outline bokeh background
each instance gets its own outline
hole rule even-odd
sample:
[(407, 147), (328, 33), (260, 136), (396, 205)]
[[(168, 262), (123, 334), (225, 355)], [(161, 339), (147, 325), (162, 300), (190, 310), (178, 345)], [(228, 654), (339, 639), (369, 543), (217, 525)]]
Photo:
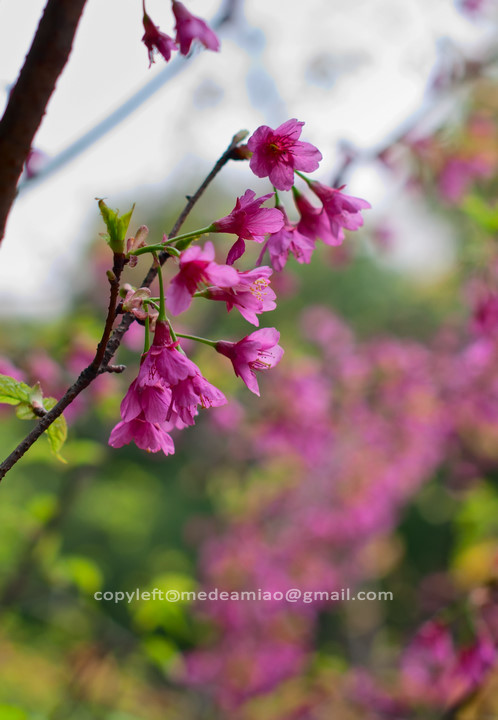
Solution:
[[(59, 397), (93, 355), (105, 315), (109, 251), (102, 240), (95, 196), (122, 210), (137, 202), (131, 229), (146, 223), (157, 240), (173, 223), (184, 203), (238, 129), (278, 124), (293, 116), (306, 122), (303, 135), (325, 155), (316, 179), (347, 182), (347, 191), (372, 203), (363, 232), (348, 235), (342, 247), (318, 247), (310, 266), (292, 262), (272, 280), (278, 307), (263, 322), (280, 329), (285, 360), (261, 380), (262, 399), (254, 398), (209, 348), (185, 347), (209, 379), (231, 398), (229, 406), (203, 413), (197, 425), (176, 436), (177, 454), (167, 458), (144, 454), (131, 445), (117, 451), (106, 446), (125, 389), (136, 373), (143, 337), (135, 323), (117, 356), (128, 367), (124, 376), (103, 376), (68, 410), (69, 436), (60, 465), (42, 438), (6, 477), (0, 489), (0, 720), (262, 719), (483, 718), (498, 716), (497, 605), (498, 324), (496, 171), (498, 156), (495, 2), (396, 0), (235, 3), (232, 21), (221, 26), (222, 51), (148, 69), (139, 4), (88, 4), (71, 58), (35, 142), (40, 161), (33, 178), (24, 178), (2, 247), (0, 294), (2, 321), (0, 372), (43, 386), (45, 394)], [(391, 591), (393, 601), (287, 603), (96, 602), (95, 591), (147, 589), (314, 590)], [(43, 4), (32, 1), (28, 8), (0, 2), (0, 53), (5, 99), (34, 32)], [(233, 163), (202, 198), (185, 229), (203, 226), (227, 213), (247, 186), (267, 193), (267, 182), (254, 179), (245, 163)], [(187, 333), (238, 339), (252, 330), (242, 319), (200, 300), (181, 321)], [(66, 149), (108, 117), (151, 80), (160, 87), (147, 101), (131, 100), (132, 113), (78, 152)], [(1, 405), (0, 451), (6, 456), (30, 427)], [(151, 0), (148, 12), (163, 31), (172, 31), (168, 6)], [(217, 20), (218, 3), (190, 1), (191, 12)], [(125, 279), (138, 285), (146, 262)], [(218, 238), (222, 255), (229, 240)]]

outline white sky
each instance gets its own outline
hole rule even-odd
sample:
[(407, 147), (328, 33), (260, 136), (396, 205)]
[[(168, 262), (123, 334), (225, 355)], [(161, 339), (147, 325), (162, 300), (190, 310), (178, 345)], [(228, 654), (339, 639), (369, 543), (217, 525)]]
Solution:
[[(172, 181), (179, 167), (208, 169), (236, 131), (244, 127), (252, 131), (260, 124), (275, 126), (293, 116), (306, 122), (302, 138), (317, 144), (325, 158), (316, 177), (329, 180), (336, 157), (336, 142), (343, 137), (364, 148), (379, 142), (420, 105), (440, 37), (450, 37), (461, 47), (477, 46), (492, 29), (485, 24), (468, 21), (448, 0), (245, 0), (246, 23), (222, 36), (221, 53), (201, 53), (191, 64), (116, 129), (59, 172), (20, 197), (12, 211), (0, 253), (0, 313), (40, 314), (56, 312), (63, 303), (65, 290), (77, 281), (81, 251), (92, 238), (98, 215), (95, 197), (106, 197), (109, 206), (125, 209), (122, 198), (139, 199), (148, 187), (156, 193), (159, 186)], [(36, 147), (53, 157), (98, 122), (165, 67), (161, 57), (149, 71), (146, 50), (142, 44), (141, 1), (89, 0), (76, 38), (75, 47), (34, 143)], [(0, 108), (5, 102), (9, 85), (15, 81), (43, 8), (43, 0), (0, 0)], [(355, 175), (347, 191), (364, 196), (375, 206), (386, 204), (385, 190), (375, 174), (366, 172)], [(164, 0), (147, 0), (148, 13), (161, 30), (172, 34), (173, 26), (169, 4)], [(218, 9), (218, 0), (184, 0), (190, 11), (209, 19)], [(233, 168), (234, 192), (255, 184), (247, 168)], [(416, 241), (404, 259), (416, 264), (423, 255)]]

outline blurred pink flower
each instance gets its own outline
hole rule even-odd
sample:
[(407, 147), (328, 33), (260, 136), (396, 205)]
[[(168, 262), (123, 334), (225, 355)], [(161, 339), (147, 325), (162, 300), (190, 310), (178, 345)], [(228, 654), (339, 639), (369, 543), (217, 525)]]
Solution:
[(336, 245), (340, 245), (344, 238), (343, 228), (350, 230), (356, 230), (363, 225), (363, 218), (360, 211), (372, 207), (369, 203), (362, 199), (347, 195), (341, 191), (345, 186), (338, 188), (330, 188), (316, 181), (310, 181), (310, 187), (314, 193), (318, 196), (322, 203), (330, 224), (330, 229), (332, 236), (336, 238)]
[(498, 329), (498, 295), (490, 292), (486, 297), (482, 297), (478, 302), (474, 311), (473, 322), (474, 329), (479, 333), (483, 335), (493, 335)]
[(205, 21), (189, 12), (183, 3), (173, 0), (172, 8), (176, 21), (176, 42), (180, 47), (181, 54), (187, 55), (190, 50), (193, 40), (199, 40), (208, 50), (218, 51), (220, 44), (218, 38)]
[(207, 289), (205, 294), (208, 299), (226, 302), (227, 309), (229, 313), (235, 306), (244, 318), (255, 326), (259, 326), (258, 314), (275, 309), (276, 305), (275, 301), (276, 295), (270, 287), (270, 277), (274, 271), (269, 267), (264, 266), (248, 271), (238, 272), (238, 283), (230, 288), (224, 288), (212, 287)]
[(284, 351), (278, 344), (280, 333), (274, 328), (263, 328), (252, 333), (236, 343), (225, 341), (219, 341), (216, 345), (216, 350), (231, 360), (236, 376), (241, 378), (251, 392), (260, 395), (258, 384), (255, 371), (265, 371), (276, 366), (283, 356)]
[(24, 170), (25, 176), (27, 179), (31, 179), (37, 176), (47, 163), (49, 158), (45, 153), (35, 148), (31, 148), (26, 159)]
[(200, 284), (214, 285), (224, 288), (230, 287), (237, 284), (238, 278), (237, 271), (225, 265), (220, 265), (214, 262), (215, 253), (213, 243), (207, 242), (204, 247), (193, 246), (182, 252), (179, 263), (180, 267), (178, 274), (172, 279), (167, 292), (166, 305), (175, 316), (188, 309), (193, 295), (198, 289)]
[(152, 22), (149, 16), (145, 12), (143, 19), (143, 23), (145, 31), (141, 41), (146, 45), (148, 51), (149, 63), (149, 68), (154, 62), (154, 55), (156, 51), (162, 55), (167, 63), (170, 59), (172, 51), (179, 49), (173, 39), (164, 33), (160, 32), (159, 27)]
[(8, 376), (20, 381), (26, 382), (26, 377), (24, 372), (12, 364), (10, 360), (4, 356), (0, 356), (0, 374)]
[(468, 191), (473, 181), (479, 178), (486, 178), (492, 175), (493, 169), (490, 163), (483, 158), (478, 157), (470, 158), (464, 158), (452, 157), (447, 160), (440, 174), (438, 181), (439, 192), (444, 200), (451, 204), (455, 204), (459, 203)]
[(267, 126), (260, 126), (249, 139), (247, 143), (249, 150), (253, 152), (250, 162), (250, 168), (257, 177), (269, 177), (271, 183), (279, 190), (290, 190), (294, 181), (294, 170), (311, 172), (317, 169), (322, 156), (319, 150), (310, 143), (299, 141), (302, 127), (305, 123), (292, 118), (274, 130)]

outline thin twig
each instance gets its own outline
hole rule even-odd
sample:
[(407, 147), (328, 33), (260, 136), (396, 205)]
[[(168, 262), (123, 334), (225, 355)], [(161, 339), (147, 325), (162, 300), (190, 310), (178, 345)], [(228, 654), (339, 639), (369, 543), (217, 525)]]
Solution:
[(16, 83), (10, 94), (9, 101), (0, 123), (0, 243), (3, 238), (8, 215), (16, 196), (18, 181), (30, 151), (34, 137), (40, 125), (58, 78), (63, 70), (70, 54), (78, 24), (87, 0), (48, 0), (45, 10), (40, 22), (31, 47)]
[[(82, 371), (77, 379), (53, 408), (44, 415), (37, 424), (0, 466), (0, 481), (5, 475), (21, 458), (50, 425), (55, 421), (80, 393), (94, 381), (97, 376), (103, 372), (117, 372), (110, 362), (118, 348), (124, 335), (134, 320), (132, 313), (125, 313), (117, 328), (112, 331), (113, 324), (117, 316), (117, 303), (119, 296), (119, 282), (125, 262), (125, 255), (115, 255), (113, 269), (110, 279), (111, 290), (107, 316), (103, 333), (92, 363)], [(193, 196), (191, 196), (169, 234), (171, 236), (176, 234), (192, 209), (214, 178), (231, 159), (238, 159), (235, 150), (245, 135), (239, 133), (233, 137), (231, 142)], [(149, 287), (157, 275), (158, 267), (153, 263), (140, 286)], [(164, 251), (158, 257), (161, 267), (170, 256)]]

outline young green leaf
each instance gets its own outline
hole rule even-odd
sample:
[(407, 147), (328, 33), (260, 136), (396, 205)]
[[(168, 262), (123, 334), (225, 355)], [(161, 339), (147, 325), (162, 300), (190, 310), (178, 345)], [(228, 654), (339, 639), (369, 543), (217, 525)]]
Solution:
[(4, 375), (0, 375), (0, 403), (3, 403), (13, 405), (17, 405), (22, 402), (29, 403), (30, 399), (30, 394), (32, 390), (28, 385), (9, 376)]
[[(61, 415), (47, 428), (46, 433), (50, 448), (53, 453), (61, 462), (66, 463), (67, 461), (60, 455), (60, 451), (64, 444), (67, 438), (67, 424), (63, 415)], [(51, 397), (43, 398), (43, 405), (45, 410), (49, 411), (57, 404), (57, 400)]]
[(106, 241), (114, 253), (125, 253), (125, 247), (126, 235), (129, 224), (135, 205), (128, 212), (121, 216), (118, 215), (118, 211), (114, 211), (107, 206), (103, 199), (100, 199), (98, 203), (101, 214), (107, 228), (108, 233), (105, 237)]
[(63, 415), (61, 415), (48, 427), (46, 431), (48, 442), (53, 453), (61, 462), (66, 463), (67, 461), (60, 455), (60, 451), (64, 444), (67, 437), (67, 426), (66, 421)]

